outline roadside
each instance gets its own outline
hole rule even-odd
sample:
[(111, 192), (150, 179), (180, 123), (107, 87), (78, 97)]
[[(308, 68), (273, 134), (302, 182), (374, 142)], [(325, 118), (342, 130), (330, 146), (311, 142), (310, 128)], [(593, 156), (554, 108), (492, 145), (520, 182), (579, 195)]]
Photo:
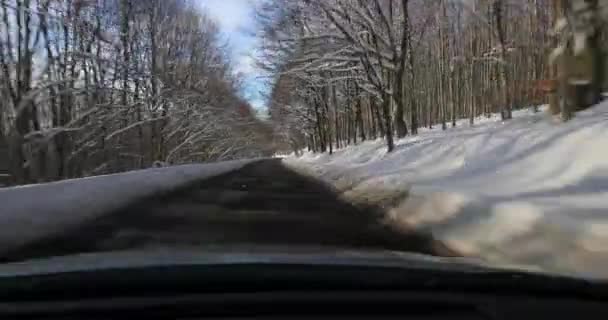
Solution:
[(390, 225), (408, 230), (415, 229), (431, 235), (464, 255), (482, 258), (489, 263), (555, 272), (603, 277), (608, 276), (608, 160), (608, 103), (604, 103), (579, 113), (571, 122), (557, 124), (545, 114), (524, 110), (514, 112), (514, 119), (502, 123), (497, 115), (489, 119), (479, 117), (472, 128), (463, 120), (445, 132), (440, 129), (420, 130), (420, 135), (399, 140), (393, 153), (387, 154), (381, 140), (363, 142), (357, 146), (339, 150), (332, 155), (306, 153), (301, 157), (286, 157), (283, 162), (320, 178), (331, 184), (341, 193), (341, 197), (354, 203), (365, 202), (379, 203), (385, 207), (385, 217)]

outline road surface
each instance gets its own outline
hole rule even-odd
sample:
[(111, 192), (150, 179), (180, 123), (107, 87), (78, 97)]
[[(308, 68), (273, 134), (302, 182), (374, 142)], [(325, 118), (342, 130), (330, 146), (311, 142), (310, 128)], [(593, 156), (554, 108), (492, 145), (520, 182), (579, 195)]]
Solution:
[(440, 243), (426, 236), (413, 232), (405, 233), (396, 231), (382, 223), (382, 214), (375, 208), (359, 208), (343, 201), (328, 187), (310, 177), (304, 176), (284, 166), (279, 159), (266, 159), (253, 162), (230, 172), (181, 187), (168, 192), (147, 197), (129, 205), (53, 235), (39, 239), (3, 254), (1, 260), (5, 262), (34, 258), (90, 252), (152, 248), (175, 248), (196, 246), (242, 244), (305, 246), (328, 246), (366, 248), (378, 248), (423, 253), (449, 257), (456, 254)]

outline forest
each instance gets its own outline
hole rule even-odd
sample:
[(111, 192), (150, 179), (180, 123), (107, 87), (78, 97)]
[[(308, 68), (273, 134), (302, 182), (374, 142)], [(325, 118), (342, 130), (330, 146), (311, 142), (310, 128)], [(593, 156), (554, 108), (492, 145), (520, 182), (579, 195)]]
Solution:
[(416, 135), (418, 128), (440, 126), (444, 131), (456, 125), (457, 119), (466, 118), (473, 126), (477, 117), (498, 113), (508, 122), (514, 109), (527, 108), (538, 110), (539, 105), (549, 104), (551, 114), (561, 121), (567, 121), (578, 111), (598, 102), (605, 84), (605, 39), (607, 0), (369, 0), (289, 1), (267, 0), (258, 5), (258, 18), (262, 26), (261, 47), (258, 59), (260, 65), (274, 80), (269, 102), (270, 115), (281, 135), (282, 147), (296, 152), (305, 149), (316, 152), (328, 152), (369, 139), (384, 138), (389, 152), (394, 149), (394, 140), (409, 135)]
[(444, 131), (456, 126), (457, 119), (466, 119), (473, 127), (477, 118), (499, 113), (504, 121), (511, 119), (512, 110), (549, 104), (549, 112), (559, 121), (568, 121), (577, 111), (599, 102), (604, 86), (607, 0), (249, 0), (254, 5), (256, 46), (253, 58), (267, 89), (267, 116), (261, 118), (242, 95), (243, 84), (217, 22), (194, 0), (0, 0), (0, 179), (2, 184), (27, 184), (113, 173), (157, 166), (271, 156), (276, 153), (329, 152), (370, 139), (384, 139), (389, 152), (394, 149), (396, 139), (417, 134), (419, 128), (440, 126)]
[(225, 160), (270, 155), (271, 127), (257, 119), (249, 103), (239, 95), (241, 80), (232, 72), (234, 65), (219, 34), (217, 23), (206, 14), (194, 0), (1, 0), (0, 6), (0, 148), (2, 161), (8, 164), (11, 184), (40, 182), (119, 172), (158, 165)]

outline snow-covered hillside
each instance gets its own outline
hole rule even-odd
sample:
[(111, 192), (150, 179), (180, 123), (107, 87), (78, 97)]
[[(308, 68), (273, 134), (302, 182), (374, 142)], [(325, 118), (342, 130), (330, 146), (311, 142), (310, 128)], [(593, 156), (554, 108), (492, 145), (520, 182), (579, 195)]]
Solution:
[(579, 113), (568, 123), (556, 123), (544, 112), (534, 113), (530, 110), (516, 111), (512, 120), (503, 123), (498, 116), (477, 119), (472, 128), (466, 119), (458, 122), (457, 127), (442, 131), (440, 126), (432, 130), (422, 129), (419, 135), (398, 140), (394, 153), (387, 154), (383, 140), (369, 141), (356, 146), (336, 151), (333, 155), (305, 153), (301, 158), (288, 157), (284, 160), (290, 164), (311, 167), (318, 176), (330, 181), (339, 189), (355, 195), (385, 190), (409, 190), (410, 195), (389, 212), (389, 222), (399, 226), (415, 227), (429, 232), (456, 250), (497, 264), (522, 265), (555, 272), (572, 272), (589, 276), (608, 276), (608, 102)]

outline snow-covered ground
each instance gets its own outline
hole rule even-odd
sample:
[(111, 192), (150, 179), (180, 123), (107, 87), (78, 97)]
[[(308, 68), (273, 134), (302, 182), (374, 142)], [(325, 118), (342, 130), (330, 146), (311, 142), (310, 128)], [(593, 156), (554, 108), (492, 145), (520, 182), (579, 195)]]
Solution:
[(421, 129), (418, 136), (405, 138), (396, 142), (396, 151), (387, 155), (383, 140), (370, 141), (336, 151), (333, 155), (306, 153), (299, 158), (287, 157), (284, 161), (289, 164), (311, 168), (318, 176), (330, 181), (339, 189), (353, 195), (361, 195), (379, 190), (409, 190), (409, 196), (389, 212), (389, 222), (399, 226), (415, 227), (427, 231), (453, 248), (468, 255), (501, 265), (517, 265), (550, 271), (608, 278), (608, 103), (604, 103), (579, 113), (571, 122), (563, 123), (554, 122), (545, 112), (535, 113), (529, 110), (516, 111), (512, 120), (504, 122), (496, 115), (491, 118), (477, 118), (472, 128), (465, 119), (458, 122), (457, 127), (442, 131), (440, 125), (432, 130)]
[(240, 168), (255, 160), (241, 160), (206, 164), (197, 164), (147, 169), (107, 175), (61, 181), (43, 184), (36, 184), (0, 189), (0, 255), (33, 241), (64, 232), (85, 222), (93, 220), (149, 196), (169, 192), (193, 182), (222, 174)]

